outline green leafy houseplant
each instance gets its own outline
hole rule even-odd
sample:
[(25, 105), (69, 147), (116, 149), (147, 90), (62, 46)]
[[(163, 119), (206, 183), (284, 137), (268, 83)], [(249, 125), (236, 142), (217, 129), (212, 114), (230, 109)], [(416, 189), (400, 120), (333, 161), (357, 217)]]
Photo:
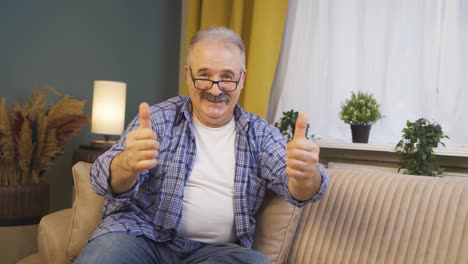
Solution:
[(404, 174), (434, 176), (439, 176), (445, 171), (437, 163), (437, 157), (434, 153), (433, 148), (437, 147), (439, 143), (445, 147), (445, 145), (441, 140), (449, 137), (443, 133), (441, 126), (435, 122), (432, 123), (426, 119), (420, 118), (414, 122), (406, 121), (406, 127), (402, 131), (402, 139), (397, 143), (396, 148), (400, 158), (400, 166), (399, 170), (404, 169)]
[(341, 110), (339, 114), (340, 118), (346, 123), (350, 125), (352, 134), (352, 141), (358, 143), (368, 143), (369, 135), (371, 127), (376, 121), (382, 117), (380, 110), (380, 106), (377, 102), (373, 95), (367, 92), (358, 91), (357, 93), (351, 92), (351, 98), (346, 99), (341, 106)]
[[(283, 114), (279, 121), (274, 124), (280, 131), (286, 140), (287, 142), (291, 141), (294, 135), (295, 129), (296, 121), (299, 115), (300, 114), (292, 109), (289, 111), (283, 112)], [(309, 128), (309, 124), (307, 124), (306, 133), (306, 138), (310, 139), (314, 139), (314, 135), (309, 135), (308, 132)]]
[(352, 92), (351, 97), (347, 99), (343, 102), (341, 106), (341, 110), (338, 116), (346, 123), (352, 125), (371, 125), (373, 124), (382, 117), (380, 110), (380, 106), (377, 102), (373, 95), (367, 92), (358, 91), (357, 93)]

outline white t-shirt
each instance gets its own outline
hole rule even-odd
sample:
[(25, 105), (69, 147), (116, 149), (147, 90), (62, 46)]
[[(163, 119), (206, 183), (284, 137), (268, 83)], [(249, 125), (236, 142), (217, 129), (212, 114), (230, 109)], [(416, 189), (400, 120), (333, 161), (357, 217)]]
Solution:
[(205, 243), (223, 243), (236, 241), (234, 217), (234, 199), (235, 153), (235, 140), (236, 134), (234, 118), (225, 126), (218, 128), (212, 128), (204, 126), (194, 115), (193, 117), (195, 130), (196, 146), (197, 151), (193, 169), (185, 187), (183, 202), (183, 213), (181, 223), (178, 234), (182, 237), (193, 240)]

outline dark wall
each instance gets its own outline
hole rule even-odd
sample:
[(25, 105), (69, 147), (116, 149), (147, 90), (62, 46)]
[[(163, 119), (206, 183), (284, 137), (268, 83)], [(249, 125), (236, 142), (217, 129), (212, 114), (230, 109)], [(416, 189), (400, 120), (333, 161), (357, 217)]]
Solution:
[[(51, 86), (63, 94), (67, 94), (78, 99), (86, 99), (85, 113), (91, 118), (93, 80), (111, 80), (127, 82), (126, 125), (138, 112), (138, 105), (142, 100), (154, 104), (177, 94), (181, 9), (181, 0), (174, 1), (126, 0), (73, 1), (51, 0), (44, 1), (20, 0), (17, 1), (4, 1), (0, 5), (0, 96), (4, 96), (10, 106), (29, 97), (35, 86), (46, 84)], [(100, 135), (92, 134), (88, 125), (66, 145), (65, 152), (44, 175), (44, 180), (50, 183), (51, 195), (51, 212), (71, 206), (71, 161), (73, 151), (81, 144), (85, 144), (94, 139), (101, 139)]]

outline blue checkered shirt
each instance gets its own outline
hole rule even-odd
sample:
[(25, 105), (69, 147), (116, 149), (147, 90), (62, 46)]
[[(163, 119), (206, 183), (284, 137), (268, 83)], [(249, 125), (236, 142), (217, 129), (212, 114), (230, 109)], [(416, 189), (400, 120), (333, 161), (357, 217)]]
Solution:
[[(98, 158), (91, 168), (91, 182), (96, 193), (105, 198), (105, 205), (103, 210), (102, 219), (95, 232), (93, 238), (106, 233), (119, 232), (131, 234), (136, 236), (143, 235), (155, 241), (167, 241), (176, 237), (182, 216), (184, 187), (194, 165), (196, 150), (194, 127), (192, 120), (192, 107), (190, 99), (185, 96), (178, 96), (151, 107), (152, 129), (156, 132), (160, 147), (157, 167), (141, 172), (136, 183), (129, 191), (118, 195), (112, 193), (109, 183), (110, 163), (114, 156), (124, 150), (126, 134), (140, 125), (138, 116), (131, 122), (121, 138), (113, 147)], [(324, 194), (329, 179), (321, 165), (317, 165), (323, 175), (319, 193), (307, 201), (299, 202), (292, 197), (288, 190), (288, 177), (285, 171), (285, 159), (286, 155), (285, 140), (276, 128), (270, 125), (263, 119), (247, 112), (237, 105), (234, 111), (236, 126), (236, 164), (234, 189), (234, 203), (235, 231), (241, 245), (251, 248), (255, 226), (254, 216), (261, 204), (266, 190), (270, 189), (294, 205), (300, 207), (317, 200)]]

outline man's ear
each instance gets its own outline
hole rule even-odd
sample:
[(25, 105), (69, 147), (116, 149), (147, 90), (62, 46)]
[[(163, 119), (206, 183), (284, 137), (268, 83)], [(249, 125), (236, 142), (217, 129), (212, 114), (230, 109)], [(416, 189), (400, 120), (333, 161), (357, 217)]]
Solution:
[(186, 77), (186, 83), (187, 87), (190, 87), (191, 80), (190, 69), (188, 65), (185, 65), (184, 68), (185, 73)]
[(241, 87), (242, 90), (244, 86), (247, 73), (247, 72), (246, 68), (243, 73), (240, 81)]

